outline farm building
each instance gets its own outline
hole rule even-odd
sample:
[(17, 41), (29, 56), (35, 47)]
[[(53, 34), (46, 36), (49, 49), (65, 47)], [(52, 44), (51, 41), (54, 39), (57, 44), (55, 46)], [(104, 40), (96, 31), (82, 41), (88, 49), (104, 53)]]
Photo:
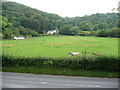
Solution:
[(57, 33), (57, 30), (51, 30), (47, 31), (47, 34), (52, 34)]
[(25, 39), (25, 37), (13, 37), (14, 41), (15, 40)]

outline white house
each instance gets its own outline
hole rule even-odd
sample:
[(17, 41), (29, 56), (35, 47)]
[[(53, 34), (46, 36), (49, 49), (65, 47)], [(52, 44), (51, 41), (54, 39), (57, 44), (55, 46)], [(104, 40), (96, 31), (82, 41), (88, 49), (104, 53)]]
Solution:
[(53, 34), (57, 32), (57, 30), (51, 30), (47, 31), (47, 34)]
[(25, 37), (13, 37), (14, 41), (15, 40), (25, 39)]

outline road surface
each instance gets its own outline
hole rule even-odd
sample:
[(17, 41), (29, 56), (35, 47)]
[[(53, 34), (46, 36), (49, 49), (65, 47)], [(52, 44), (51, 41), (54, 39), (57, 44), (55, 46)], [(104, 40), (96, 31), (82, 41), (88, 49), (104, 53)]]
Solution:
[(2, 88), (118, 88), (118, 79), (116, 78), (102, 78), (86, 77), (81, 77), (67, 76), (63, 76), (47, 75), (41, 75), (29, 74), (15, 73), (3, 72), (2, 75)]

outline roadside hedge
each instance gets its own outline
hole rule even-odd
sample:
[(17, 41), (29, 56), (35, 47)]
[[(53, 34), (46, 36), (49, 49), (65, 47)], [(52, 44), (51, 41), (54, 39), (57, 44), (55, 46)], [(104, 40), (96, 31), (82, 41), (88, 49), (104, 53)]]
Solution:
[(120, 62), (119, 58), (114, 56), (99, 56), (83, 57), (78, 57), (62, 58), (55, 58), (39, 57), (21, 57), (9, 56), (3, 55), (2, 58), (2, 64), (3, 68), (5, 66), (18, 66), (16, 67), (21, 66), (32, 66), (39, 67), (45, 65), (47, 65), (58, 68), (64, 68), (64, 67), (73, 69), (77, 69), (92, 70), (110, 71), (120, 71), (119, 69), (119, 65), (118, 65)]

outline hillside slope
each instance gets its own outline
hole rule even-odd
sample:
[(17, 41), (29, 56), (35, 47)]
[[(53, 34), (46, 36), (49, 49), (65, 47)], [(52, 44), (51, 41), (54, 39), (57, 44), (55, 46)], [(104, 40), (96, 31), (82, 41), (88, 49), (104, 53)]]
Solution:
[[(90, 31), (95, 31), (101, 30), (105, 31), (106, 30), (110, 30), (114, 28), (117, 28), (118, 17), (117, 13), (115, 13), (99, 14), (99, 13), (88, 16), (80, 17), (68, 18), (64, 18), (58, 15), (54, 14), (47, 13), (36, 9), (34, 9), (30, 7), (17, 3), (13, 2), (3, 2), (2, 5), (2, 23), (3, 37), (6, 38), (10, 38), (14, 36), (20, 36), (18, 35), (28, 36), (26, 35), (38, 36), (39, 34), (43, 34), (47, 32), (49, 30), (58, 29), (60, 33), (61, 34), (66, 35), (75, 35), (79, 34), (80, 35), (85, 35), (80, 33), (82, 32), (80, 31), (88, 31), (91, 33)], [(93, 36), (93, 32), (92, 33)]]

